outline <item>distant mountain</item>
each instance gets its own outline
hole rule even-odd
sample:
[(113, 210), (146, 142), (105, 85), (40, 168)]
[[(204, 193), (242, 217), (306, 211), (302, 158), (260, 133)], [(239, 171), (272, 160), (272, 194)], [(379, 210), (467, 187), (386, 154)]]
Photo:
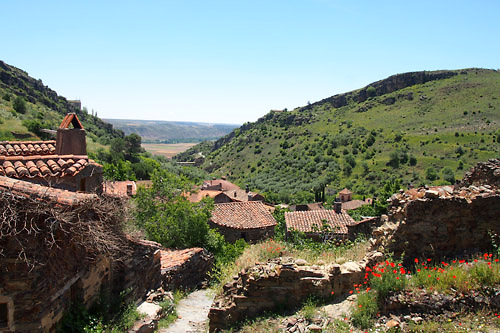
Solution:
[(333, 190), (347, 187), (361, 195), (375, 195), (385, 182), (392, 177), (402, 179), (403, 185), (440, 184), (452, 184), (455, 178), (461, 178), (466, 170), (477, 162), (500, 156), (500, 71), (473, 68), (461, 70), (414, 72), (394, 75), (357, 90), (333, 96), (312, 104), (286, 112), (272, 111), (255, 122), (247, 123), (215, 142), (195, 146), (175, 158), (180, 161), (191, 161), (202, 155), (206, 157), (202, 166), (207, 171), (226, 176), (240, 185), (249, 184), (252, 188), (278, 195), (281, 202), (292, 196), (301, 196), (300, 202), (311, 200), (311, 189), (326, 186)]
[(110, 123), (117, 128), (121, 130), (127, 135), (135, 133), (141, 136), (144, 142), (157, 142), (166, 143), (189, 142), (198, 142), (206, 140), (215, 140), (229, 133), (241, 125), (229, 124), (216, 124), (196, 122), (182, 122), (170, 121), (148, 120), (111, 119), (105, 119), (105, 121)]

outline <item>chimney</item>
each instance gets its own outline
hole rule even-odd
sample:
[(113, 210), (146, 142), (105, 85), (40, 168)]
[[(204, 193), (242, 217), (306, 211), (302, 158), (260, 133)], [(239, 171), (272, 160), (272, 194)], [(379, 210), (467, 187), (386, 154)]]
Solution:
[(342, 205), (342, 204), (338, 198), (336, 198), (334, 204), (334, 211), (337, 213), (341, 213)]
[[(57, 131), (56, 142), (56, 154), (61, 155), (67, 155), (71, 154), (76, 155), (87, 155), (86, 146), (86, 138), (85, 131), (77, 116), (73, 112), (66, 115)], [(73, 124), (73, 128), (69, 128), (69, 124)]]
[(126, 189), (127, 196), (132, 196), (133, 194), (133, 185), (131, 184), (127, 184)]
[(250, 185), (246, 184), (246, 187), (245, 190), (247, 194), (249, 191), (249, 186)]
[(248, 201), (252, 201), (253, 197), (253, 194), (250, 192), (248, 192)]

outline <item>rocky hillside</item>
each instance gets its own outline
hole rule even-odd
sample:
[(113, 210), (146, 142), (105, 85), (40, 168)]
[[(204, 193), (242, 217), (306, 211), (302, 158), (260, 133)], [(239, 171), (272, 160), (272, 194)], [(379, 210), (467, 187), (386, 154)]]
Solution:
[(63, 117), (69, 112), (75, 112), (84, 125), (91, 143), (105, 144), (115, 137), (123, 137), (123, 131), (114, 129), (112, 125), (103, 121), (96, 116), (89, 114), (86, 110), (76, 106), (63, 97), (58, 95), (55, 91), (44, 85), (42, 81), (31, 77), (24, 71), (0, 61), (0, 140), (27, 139), (47, 136), (39, 129), (56, 129)]
[[(249, 183), (252, 188), (280, 195), (276, 199), (283, 200), (308, 201), (314, 198), (310, 190), (328, 185), (331, 189), (351, 188), (358, 195), (376, 195), (381, 185), (391, 178), (400, 178), (405, 185), (440, 184), (453, 183), (455, 179), (463, 176), (465, 170), (477, 162), (499, 155), (500, 129), (500, 72), (486, 69), (466, 69), (453, 71), (415, 72), (395, 75), (355, 91), (333, 96), (289, 112), (271, 112), (254, 123), (247, 123), (214, 143), (209, 150), (201, 151), (206, 157), (203, 167), (207, 170), (226, 176), (241, 184)], [(178, 158), (188, 161), (192, 156), (189, 151)], [(199, 147), (193, 147), (192, 152), (200, 151)]]

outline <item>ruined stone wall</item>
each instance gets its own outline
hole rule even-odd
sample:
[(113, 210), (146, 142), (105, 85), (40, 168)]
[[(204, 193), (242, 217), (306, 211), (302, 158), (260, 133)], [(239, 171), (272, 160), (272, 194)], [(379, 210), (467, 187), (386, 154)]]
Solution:
[(265, 239), (270, 238), (274, 236), (274, 226), (264, 228), (244, 229), (240, 229), (230, 228), (216, 224), (210, 221), (209, 220), (209, 224), (211, 228), (215, 228), (219, 233), (223, 235), (226, 241), (233, 243), (239, 239), (245, 239), (245, 241), (252, 243)]
[(373, 252), (366, 255), (364, 259), (358, 262), (348, 262), (342, 265), (335, 264), (322, 266), (310, 266), (302, 260), (294, 260), (290, 258), (277, 258), (266, 263), (257, 265), (241, 272), (229, 283), (223, 287), (223, 293), (216, 296), (209, 313), (210, 327), (211, 332), (226, 329), (238, 322), (247, 318), (252, 318), (266, 311), (295, 307), (299, 305), (309, 297), (328, 298), (334, 295), (346, 293), (355, 284), (362, 283), (365, 275), (365, 268), (381, 261), (383, 257), (382, 253)]
[(126, 301), (135, 301), (144, 297), (147, 292), (160, 286), (161, 282), (161, 245), (155, 242), (143, 240), (137, 240), (129, 238), (130, 243), (133, 248), (131, 255), (122, 263), (116, 264), (117, 268), (114, 273), (115, 277), (114, 288), (116, 294), (124, 290), (129, 291), (126, 296)]
[(386, 219), (387, 223), (374, 231), (373, 248), (384, 249), (398, 256), (404, 253), (407, 260), (417, 257), (452, 257), (461, 255), (466, 252), (471, 253), (491, 249), (491, 232), (500, 235), (500, 189), (498, 185), (500, 181), (500, 159), (480, 163), (466, 174), (463, 181), (454, 187), (448, 186), (428, 188), (413, 189), (403, 193), (394, 194), (391, 198), (391, 205)]
[(181, 288), (186, 289), (200, 287), (204, 281), (208, 278), (208, 272), (212, 269), (214, 261), (214, 256), (202, 248), (188, 248), (190, 249), (178, 250), (161, 250), (161, 265), (162, 285), (165, 290), (172, 290)]

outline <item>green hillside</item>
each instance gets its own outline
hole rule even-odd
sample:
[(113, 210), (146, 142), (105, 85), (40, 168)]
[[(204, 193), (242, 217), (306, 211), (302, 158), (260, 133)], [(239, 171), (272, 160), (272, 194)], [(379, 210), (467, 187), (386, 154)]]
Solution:
[[(391, 178), (400, 178), (404, 185), (441, 184), (452, 183), (454, 178), (461, 178), (466, 170), (478, 161), (499, 156), (500, 138), (500, 72), (486, 69), (466, 69), (466, 70), (408, 73), (395, 75), (358, 90), (339, 95), (287, 112), (271, 112), (254, 123), (248, 123), (213, 144), (210, 149), (201, 150), (207, 157), (202, 167), (209, 171), (226, 176), (240, 184), (248, 183), (252, 188), (267, 192), (277, 200), (308, 201), (313, 199), (311, 189), (326, 186), (335, 190), (347, 187), (360, 195), (376, 195), (381, 185)], [(184, 161), (192, 158), (191, 152), (200, 151), (198, 146), (178, 157)]]
[(24, 140), (49, 139), (55, 137), (40, 130), (43, 129), (56, 130), (64, 116), (69, 112), (75, 112), (82, 122), (87, 133), (87, 141), (89, 150), (94, 151), (99, 147), (109, 144), (113, 138), (125, 136), (122, 131), (114, 129), (111, 124), (106, 123), (96, 116), (89, 114), (85, 108), (82, 110), (74, 105), (51, 89), (44, 85), (42, 81), (31, 77), (24, 71), (0, 61), (0, 140)]

